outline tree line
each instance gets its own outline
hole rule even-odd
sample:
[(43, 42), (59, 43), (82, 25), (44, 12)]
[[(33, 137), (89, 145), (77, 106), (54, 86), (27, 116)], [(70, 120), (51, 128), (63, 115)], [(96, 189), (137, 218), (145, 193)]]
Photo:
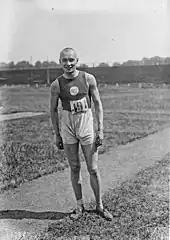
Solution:
[[(114, 63), (110, 65), (110, 64), (106, 62), (102, 62), (96, 65), (94, 65), (92, 66), (99, 67), (107, 67), (126, 66), (131, 66), (150, 65), (159, 65), (170, 64), (170, 57), (164, 57), (154, 56), (156, 57), (147, 58), (145, 57), (141, 60), (131, 60), (125, 61), (122, 63), (116, 62), (112, 62)], [(0, 62), (0, 68), (3, 69), (23, 69), (34, 68), (38, 69), (45, 68), (60, 68), (60, 65), (54, 61), (36, 61), (35, 64), (29, 63), (31, 62), (27, 61), (22, 60), (24, 61), (19, 61), (15, 63), (12, 61), (8, 63), (2, 62)], [(80, 67), (83, 68), (87, 68), (90, 66), (87, 64), (80, 64), (79, 68)]]

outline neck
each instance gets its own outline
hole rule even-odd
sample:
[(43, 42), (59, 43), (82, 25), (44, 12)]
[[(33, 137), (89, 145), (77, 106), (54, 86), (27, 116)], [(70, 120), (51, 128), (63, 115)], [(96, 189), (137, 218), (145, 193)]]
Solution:
[(75, 71), (69, 74), (70, 73), (64, 73), (63, 76), (68, 79), (71, 79), (77, 77), (79, 73), (80, 72), (76, 69)]

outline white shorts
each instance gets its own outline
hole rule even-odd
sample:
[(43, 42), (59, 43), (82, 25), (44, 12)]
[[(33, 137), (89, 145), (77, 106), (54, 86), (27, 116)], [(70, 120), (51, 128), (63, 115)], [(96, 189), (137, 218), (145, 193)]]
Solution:
[(95, 136), (94, 129), (93, 116), (91, 108), (90, 107), (87, 111), (74, 114), (71, 113), (71, 112), (64, 110), (62, 111), (61, 126), (61, 135), (64, 144), (74, 144), (80, 142), (81, 145), (86, 145), (91, 144), (94, 142)]

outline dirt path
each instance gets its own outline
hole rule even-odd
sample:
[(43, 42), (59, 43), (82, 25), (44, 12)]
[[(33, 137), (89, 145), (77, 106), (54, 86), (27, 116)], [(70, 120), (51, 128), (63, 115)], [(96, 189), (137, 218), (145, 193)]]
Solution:
[[(70, 173), (68, 168), (62, 172), (54, 173), (40, 178), (31, 182), (23, 184), (20, 188), (5, 193), (0, 196), (0, 235), (14, 232), (19, 234), (20, 232), (31, 233), (36, 232), (47, 227), (49, 222), (56, 221), (64, 218), (67, 212), (71, 210), (75, 205), (75, 201), (70, 182)], [(99, 166), (102, 178), (103, 192), (107, 191), (111, 188), (115, 188), (120, 183), (131, 177), (140, 170), (152, 165), (163, 157), (166, 153), (170, 152), (170, 128), (169, 128), (149, 136), (145, 138), (123, 146), (120, 146), (106, 154), (100, 156)], [(89, 179), (85, 163), (82, 163), (82, 169), (81, 167), (83, 191), (85, 202), (88, 202), (94, 199), (89, 183)], [(49, 220), (53, 216), (56, 220)], [(4, 236), (0, 239), (5, 239)]]
[(34, 112), (17, 112), (19, 113), (4, 114), (0, 114), (0, 121), (2, 121), (16, 119), (28, 117), (31, 117), (40, 115), (44, 115), (47, 113), (41, 112), (36, 113)]

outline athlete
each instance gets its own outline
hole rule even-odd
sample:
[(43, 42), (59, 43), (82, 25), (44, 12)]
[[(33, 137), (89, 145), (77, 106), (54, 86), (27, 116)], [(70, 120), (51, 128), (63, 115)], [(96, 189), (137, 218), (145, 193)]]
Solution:
[[(79, 143), (80, 143), (86, 162), (88, 171), (90, 176), (90, 182), (96, 201), (96, 213), (108, 220), (112, 220), (113, 217), (103, 206), (101, 194), (101, 186), (100, 177), (97, 165), (98, 159), (98, 146), (102, 145), (103, 135), (103, 110), (95, 77), (88, 73), (77, 69), (78, 58), (75, 50), (71, 48), (66, 48), (61, 51), (59, 61), (62, 67), (64, 73), (51, 84), (50, 93), (50, 108), (52, 124), (53, 124), (56, 136), (56, 146), (60, 149), (64, 149), (66, 155), (68, 160), (71, 171), (71, 180), (73, 189), (77, 202), (77, 206), (71, 214), (71, 218), (78, 219), (84, 211), (84, 204), (82, 195), (82, 191), (80, 171), (79, 148)], [(97, 120), (98, 128), (96, 133), (93, 124), (93, 116), (91, 108), (91, 100), (93, 100)], [(59, 123), (58, 103), (60, 98), (62, 105), (62, 111), (61, 122)]]

